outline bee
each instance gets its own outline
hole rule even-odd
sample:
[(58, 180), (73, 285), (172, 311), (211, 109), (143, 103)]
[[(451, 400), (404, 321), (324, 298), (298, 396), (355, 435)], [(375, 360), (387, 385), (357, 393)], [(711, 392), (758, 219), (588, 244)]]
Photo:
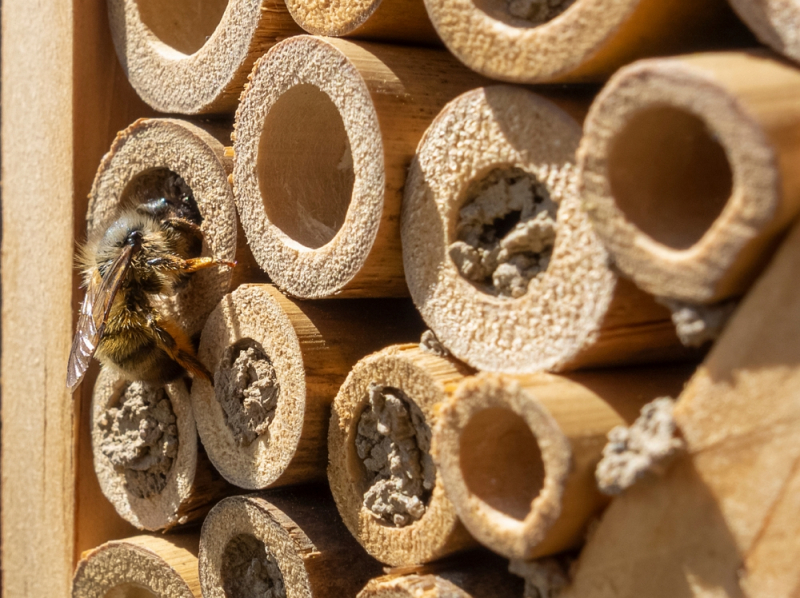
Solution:
[(153, 295), (174, 293), (197, 270), (220, 265), (234, 268), (235, 262), (218, 261), (208, 257), (190, 257), (199, 253), (203, 237), (200, 227), (189, 218), (200, 220), (193, 197), (185, 194), (179, 198), (163, 197), (123, 209), (116, 221), (101, 234), (89, 240), (79, 254), (86, 290), (68, 362), (67, 385), (71, 391), (80, 383), (93, 356), (106, 366), (114, 368), (127, 379), (161, 385), (187, 373), (213, 383), (211, 373), (197, 357), (191, 341), (178, 324), (156, 309), (151, 299)]

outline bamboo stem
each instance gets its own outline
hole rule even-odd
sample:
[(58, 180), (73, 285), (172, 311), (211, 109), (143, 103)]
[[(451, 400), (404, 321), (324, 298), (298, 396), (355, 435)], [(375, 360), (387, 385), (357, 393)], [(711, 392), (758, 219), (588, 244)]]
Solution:
[[(335, 501), (346, 526), (370, 554), (382, 562), (395, 566), (426, 563), (475, 544), (460, 524), (430, 457), (430, 435), (437, 418), (436, 406), (446, 399), (445, 385), (461, 380), (470, 371), (455, 360), (435, 356), (414, 345), (401, 345), (387, 348), (360, 361), (348, 376), (334, 401), (328, 439), (329, 464), (328, 478)], [(399, 460), (403, 471), (401, 475), (387, 463)]]
[(422, 0), (372, 0), (368, 2), (355, 2), (351, 0), (341, 0), (325, 4), (312, 2), (307, 0), (287, 0), (286, 5), (293, 18), (305, 31), (317, 35), (365, 39), (383, 42), (395, 42), (428, 45), (440, 45), (441, 43), (431, 23)]
[(71, 594), (73, 598), (146, 598), (156, 596), (160, 598), (201, 598), (198, 570), (198, 555), (199, 534), (160, 536), (144, 535), (108, 542), (83, 554), (75, 572)]
[(800, 209), (800, 181), (795, 164), (800, 153), (800, 109), (794, 99), (800, 91), (800, 72), (763, 54), (731, 52), (648, 60), (627, 67), (614, 76), (592, 106), (579, 152), (580, 184), (586, 208), (598, 233), (619, 268), (647, 292), (674, 299), (698, 303), (711, 303), (744, 293), (771, 254), (782, 234)]
[(425, 0), (432, 23), (447, 47), (467, 66), (489, 77), (511, 82), (526, 83), (602, 81), (621, 66), (638, 58), (730, 45), (751, 38), (723, 0), (700, 0), (693, 2), (658, 0), (564, 0), (560, 2), (529, 0)]
[(222, 598), (239, 595), (263, 595), (271, 589), (275, 594), (289, 597), (302, 596), (325, 598), (352, 596), (373, 576), (380, 572), (380, 566), (364, 552), (342, 526), (326, 488), (312, 487), (246, 496), (231, 497), (222, 501), (210, 512), (203, 525), (200, 542), (199, 562), (200, 578), (204, 598)]
[(749, 292), (706, 360), (682, 392), (673, 414), (688, 448), (684, 457), (676, 461), (662, 478), (639, 482), (614, 501), (580, 557), (572, 588), (564, 596), (577, 597), (601, 594), (610, 598), (697, 596), (739, 596), (770, 598), (795, 595), (800, 584), (799, 505), (800, 491), (800, 403), (797, 390), (800, 386), (800, 293), (796, 282), (800, 276), (800, 229), (796, 225), (764, 274)]
[(248, 241), (259, 264), (282, 290), (301, 298), (373, 296), (405, 296), (407, 291), (403, 277), (398, 220), (406, 168), (426, 127), (445, 103), (480, 80), (444, 51), (370, 44), (301, 36), (280, 43), (257, 63), (236, 115), (234, 182), (237, 206)]
[(257, 58), (282, 39), (303, 32), (289, 14), (283, 0), (177, 0), (165, 3), (158, 0), (109, 0), (108, 7), (112, 34), (118, 57), (133, 86), (145, 102), (160, 112), (187, 114), (230, 113), (234, 111), (248, 74)]
[(686, 368), (643, 368), (562, 376), (535, 374), (514, 377), (483, 373), (463, 381), (455, 388), (450, 401), (439, 411), (439, 420), (434, 430), (433, 456), (448, 495), (465, 526), (478, 541), (506, 557), (527, 560), (553, 554), (576, 545), (582, 540), (587, 525), (605, 506), (608, 500), (597, 491), (594, 475), (609, 430), (618, 425), (627, 425), (635, 420), (642, 405), (659, 396), (677, 393), (689, 374)]
[(171, 383), (158, 390), (138, 382), (127, 382), (103, 367), (95, 385), (92, 402), (92, 446), (95, 470), (102, 492), (114, 506), (120, 516), (138, 528), (152, 531), (166, 529), (195, 520), (205, 515), (213, 501), (228, 492), (228, 486), (214, 471), (198, 444), (195, 422), (188, 393), (182, 381)]
[[(517, 373), (672, 359), (684, 354), (666, 310), (616, 274), (582, 207), (576, 188), (574, 154), (581, 136), (581, 117), (589, 101), (578, 96), (549, 99), (515, 87), (499, 86), (472, 90), (449, 104), (430, 127), (418, 149), (406, 183), (402, 217), (403, 256), (410, 293), (426, 322), (452, 354), (479, 369)], [(484, 241), (491, 233), (496, 241)]]
[(509, 573), (509, 562), (487, 551), (479, 550), (434, 564), (388, 571), (386, 575), (371, 580), (357, 596), (359, 598), (461, 598), (523, 597), (523, 580)]
[(800, 28), (800, 8), (794, 3), (781, 0), (730, 0), (731, 6), (745, 23), (756, 35), (761, 42), (768, 45), (776, 51), (796, 61), (800, 61), (800, 39), (797, 33)]
[(331, 403), (347, 374), (358, 359), (388, 343), (414, 339), (423, 328), (419, 317), (408, 300), (364, 300), (330, 301), (322, 305), (292, 301), (270, 285), (245, 285), (224, 298), (209, 318), (201, 337), (198, 358), (215, 371), (215, 387), (197, 379), (192, 386), (192, 400), (199, 433), (211, 461), (227, 480), (240, 487), (252, 489), (288, 485), (324, 479), (327, 460), (327, 431)]
[[(253, 259), (241, 238), (237, 245), (237, 220), (232, 190), (228, 180), (233, 164), (219, 138), (224, 139), (231, 129), (220, 125), (207, 125), (203, 128), (188, 122), (172, 119), (140, 119), (118, 135), (99, 167), (91, 191), (87, 216), (87, 229), (89, 237), (109, 227), (123, 209), (174, 193), (176, 175), (181, 179), (195, 200), (201, 221), (200, 226), (204, 236), (202, 256), (211, 256), (220, 261), (241, 261), (240, 271), (251, 272)], [(240, 273), (235, 279), (231, 268), (215, 267), (196, 272), (178, 294), (159, 302), (159, 307), (171, 315), (190, 335), (200, 331), (206, 318), (232, 284), (241, 279)]]

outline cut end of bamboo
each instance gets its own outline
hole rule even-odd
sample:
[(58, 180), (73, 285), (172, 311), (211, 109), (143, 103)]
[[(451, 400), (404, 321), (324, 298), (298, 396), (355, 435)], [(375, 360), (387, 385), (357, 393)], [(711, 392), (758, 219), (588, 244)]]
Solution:
[[(231, 167), (231, 160), (224, 157), (224, 146), (207, 131), (191, 123), (170, 119), (141, 119), (119, 133), (97, 171), (90, 195), (87, 216), (87, 236), (92, 238), (103, 233), (116, 219), (122, 210), (164, 197), (179, 200), (184, 196), (190, 197), (196, 211), (194, 219), (204, 234), (200, 255), (212, 257), (219, 261), (232, 262), (237, 256), (237, 221), (232, 189), (227, 180)], [(176, 295), (158, 299), (158, 306), (173, 317), (190, 335), (200, 331), (207, 316), (228, 289), (232, 279), (232, 268), (219, 266), (195, 272), (187, 283)]]
[[(609, 266), (608, 256), (582, 208), (576, 187), (574, 156), (581, 134), (581, 124), (570, 113), (544, 98), (522, 89), (503, 86), (476, 89), (452, 101), (432, 124), (419, 147), (406, 183), (402, 219), (403, 256), (409, 291), (423, 317), (439, 339), (456, 357), (479, 369), (514, 373), (568, 369), (642, 359), (649, 351), (667, 353), (679, 345), (666, 310), (619, 279)], [(612, 311), (628, 321), (609, 322)], [(468, 127), (475, 134), (468, 136), (455, 133)], [(605, 328), (616, 328), (609, 341), (604, 333)], [(625, 302), (625, 309), (613, 308)]]
[(301, 32), (288, 13), (283, 1), (213, 0), (200, 4), (195, 0), (178, 0), (166, 4), (157, 0), (109, 0), (108, 7), (112, 35), (118, 56), (132, 85), (145, 102), (160, 112), (186, 114), (223, 113), (233, 111), (255, 57), (280, 39)]
[(563, 492), (571, 466), (572, 453), (569, 442), (552, 416), (513, 379), (484, 375), (463, 381), (448, 404), (440, 412), (440, 421), (436, 427), (434, 456), (445, 486), (468, 530), (482, 543), (504, 556), (525, 559), (535, 558), (550, 529), (561, 514)]
[(337, 520), (329, 494), (320, 487), (297, 491), (230, 497), (217, 504), (207, 517), (202, 527), (199, 556), (199, 573), (203, 596), (207, 598), (225, 598), (231, 596), (317, 596), (324, 598), (353, 595), (380, 568), (357, 545)]
[(196, 598), (199, 594), (199, 583), (197, 567), (198, 535), (175, 537), (141, 536), (108, 542), (84, 554), (77, 566), (72, 585), (72, 598)]
[(197, 467), (197, 434), (188, 393), (182, 380), (162, 387), (154, 387), (138, 382), (125, 381), (107, 368), (103, 368), (95, 384), (92, 402), (92, 443), (95, 469), (102, 492), (114, 506), (121, 517), (140, 529), (155, 531), (186, 522), (185, 508), (191, 496)]
[(800, 29), (800, 8), (794, 3), (781, 0), (730, 0), (731, 6), (747, 25), (756, 35), (761, 42), (768, 45), (776, 51), (792, 59), (796, 62), (800, 62), (800, 37), (798, 33)]
[(622, 65), (639, 57), (666, 54), (714, 43), (710, 38), (725, 42), (734, 19), (725, 3), (718, 0), (702, 1), (684, 5), (646, 0), (616, 0), (601, 2), (585, 0), (427, 0), (426, 4), (432, 23), (447, 47), (465, 64), (477, 72), (492, 78), (515, 83), (537, 83), (601, 81)]
[[(289, 466), (296, 457), (304, 426), (304, 416), (313, 417), (306, 406), (307, 388), (300, 342), (291, 319), (282, 306), (280, 293), (269, 285), (245, 285), (225, 297), (209, 317), (201, 337), (198, 357), (214, 370), (215, 387), (199, 379), (193, 384), (192, 397), (198, 430), (210, 460), (228, 481), (242, 488), (258, 489), (277, 484), (297, 483), (314, 478), (313, 457), (304, 454), (301, 459), (306, 467), (299, 470)], [(316, 477), (324, 476), (324, 446), (321, 442), (320, 453), (317, 457)]]
[[(382, 562), (395, 566), (425, 563), (469, 546), (473, 543), (458, 521), (453, 508), (446, 496), (430, 455), (431, 427), (436, 419), (435, 406), (446, 398), (444, 385), (461, 379), (466, 370), (455, 361), (426, 353), (414, 345), (402, 345), (385, 349), (360, 361), (351, 372), (334, 401), (328, 440), (329, 456), (328, 478), (339, 512), (348, 528), (370, 554)], [(389, 467), (387, 448), (398, 457), (403, 470), (400, 474), (395, 466)]]
[(800, 90), (800, 75), (790, 68), (766, 57), (742, 53), (721, 53), (642, 61), (625, 68), (613, 77), (590, 110), (579, 152), (580, 180), (585, 206), (600, 237), (613, 255), (616, 265), (644, 290), (658, 296), (698, 303), (712, 303), (744, 292), (779, 234), (797, 210), (799, 193), (791, 186), (794, 178), (781, 165), (780, 150), (786, 144), (776, 135), (774, 122), (781, 122), (781, 136), (786, 140), (785, 127), (798, 127), (797, 109), (767, 107), (768, 98)]
[(334, 2), (325, 4), (300, 0), (288, 0), (286, 6), (297, 23), (306, 31), (315, 35), (338, 37), (354, 33), (368, 20), (383, 2), (383, 0), (373, 0), (365, 2)]
[(376, 110), (362, 75), (342, 48), (358, 52), (358, 47), (343, 41), (300, 36), (283, 42), (258, 61), (237, 113), (236, 124), (234, 182), (237, 204), (246, 235), (257, 261), (281, 289), (300, 298), (320, 298), (336, 294), (343, 296), (355, 285), (373, 296), (405, 295), (400, 264), (393, 265), (390, 257), (370, 290), (354, 282), (370, 256), (384, 216), (384, 151)]

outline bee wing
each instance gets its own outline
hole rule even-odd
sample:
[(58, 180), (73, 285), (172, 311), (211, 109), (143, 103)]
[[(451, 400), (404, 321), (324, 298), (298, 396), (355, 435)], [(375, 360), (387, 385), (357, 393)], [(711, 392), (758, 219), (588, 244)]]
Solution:
[(105, 277), (101, 277), (98, 272), (91, 280), (82, 304), (68, 362), (67, 385), (71, 391), (79, 384), (85, 374), (90, 362), (104, 331), (106, 321), (115, 297), (131, 263), (134, 248), (130, 245), (126, 245), (120, 255), (112, 265)]

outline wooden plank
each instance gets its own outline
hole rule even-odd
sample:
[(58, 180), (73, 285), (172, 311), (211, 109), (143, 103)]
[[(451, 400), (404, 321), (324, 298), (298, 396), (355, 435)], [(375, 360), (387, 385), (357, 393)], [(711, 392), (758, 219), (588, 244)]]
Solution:
[(73, 216), (72, 183), (73, 136), (72, 107), (72, 0), (7, 0), (3, 4), (2, 64), (3, 220), (2, 270), (3, 274), (2, 353), (3, 402), (2, 407), (2, 532), (4, 596), (68, 596), (73, 567), (74, 489), (73, 403), (64, 382), (72, 322), (72, 226)]
[(3, 596), (68, 596), (74, 564), (80, 550), (132, 532), (100, 494), (93, 470), (81, 403), (88, 405), (92, 380), (72, 398), (65, 387), (65, 368), (71, 340), (73, 320), (80, 294), (73, 266), (74, 239), (83, 239), (87, 196), (97, 164), (118, 130), (148, 111), (131, 90), (117, 62), (108, 30), (104, 0), (6, 0), (3, 7), (2, 172), (4, 196), (2, 363), (3, 390), (2, 485)]

